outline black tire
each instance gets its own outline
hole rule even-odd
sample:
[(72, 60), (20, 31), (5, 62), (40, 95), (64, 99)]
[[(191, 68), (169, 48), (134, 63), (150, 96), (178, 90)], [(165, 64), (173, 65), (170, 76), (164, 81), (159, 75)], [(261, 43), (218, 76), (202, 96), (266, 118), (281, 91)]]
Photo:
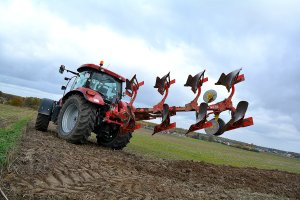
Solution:
[(132, 133), (130, 132), (126, 134), (118, 134), (118, 132), (115, 132), (110, 135), (111, 138), (108, 139), (107, 135), (101, 134), (103, 135), (97, 135), (97, 143), (102, 146), (116, 150), (121, 150), (125, 147), (126, 147), (132, 137)]
[(225, 122), (220, 118), (218, 118), (219, 129), (218, 130), (214, 135), (217, 136), (219, 136), (223, 134), (223, 132), (224, 134), (223, 129), (225, 125)]
[(45, 132), (47, 131), (50, 120), (50, 116), (39, 113), (38, 113), (35, 125), (36, 130)]
[[(72, 143), (84, 143), (90, 135), (94, 127), (96, 120), (97, 111), (96, 106), (88, 102), (87, 102), (85, 98), (79, 95), (72, 95), (67, 99), (59, 113), (57, 122), (58, 126), (58, 136)], [(75, 114), (72, 114), (73, 109), (74, 111)], [(76, 108), (77, 110), (77, 116), (76, 113)]]

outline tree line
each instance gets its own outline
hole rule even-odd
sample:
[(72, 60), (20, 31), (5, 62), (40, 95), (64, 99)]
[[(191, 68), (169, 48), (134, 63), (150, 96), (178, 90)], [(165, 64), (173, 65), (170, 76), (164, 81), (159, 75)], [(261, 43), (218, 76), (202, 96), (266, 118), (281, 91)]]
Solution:
[(40, 103), (40, 99), (35, 97), (22, 97), (10, 94), (5, 93), (1, 91), (0, 92), (0, 104), (5, 104), (14, 106), (25, 107), (36, 109), (38, 109)]

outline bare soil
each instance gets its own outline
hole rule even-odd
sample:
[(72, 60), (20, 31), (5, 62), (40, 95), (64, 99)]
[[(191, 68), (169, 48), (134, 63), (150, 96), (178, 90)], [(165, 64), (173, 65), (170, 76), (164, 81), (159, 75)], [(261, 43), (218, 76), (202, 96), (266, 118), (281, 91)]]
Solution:
[(239, 168), (227, 166), (218, 166), (201, 162), (183, 161), (156, 160), (131, 154), (124, 151), (114, 151), (97, 146), (93, 141), (83, 145), (70, 144), (56, 136), (56, 127), (52, 125), (47, 133), (36, 131), (32, 121), (27, 127), (22, 139), (19, 152), (11, 165), (1, 173), (0, 186), (9, 199), (290, 199), (300, 199), (300, 175), (291, 173), (271, 170), (264, 170), (252, 168)]

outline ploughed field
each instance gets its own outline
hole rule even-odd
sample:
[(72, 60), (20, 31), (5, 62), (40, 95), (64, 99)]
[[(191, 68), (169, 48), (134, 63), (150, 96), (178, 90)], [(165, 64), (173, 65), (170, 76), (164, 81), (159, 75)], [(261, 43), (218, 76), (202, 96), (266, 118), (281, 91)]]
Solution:
[[(122, 151), (115, 151), (100, 147), (94, 142), (93, 137), (87, 144), (81, 145), (71, 144), (57, 137), (56, 126), (51, 124), (47, 133), (34, 130), (34, 119), (26, 125), (17, 147), (15, 147), (14, 154), (6, 165), (1, 166), (0, 181), (0, 187), (9, 199), (289, 199), (300, 199), (300, 187), (299, 160), (271, 157), (267, 155), (237, 149), (212, 143), (205, 143), (187, 138), (180, 138), (172, 136), (162, 135), (150, 137), (147, 130), (141, 129), (133, 134), (132, 143)], [(295, 172), (296, 173), (245, 167), (246, 166), (254, 166), (262, 168), (268, 168), (275, 165), (279, 169)], [(1, 130), (19, 119), (10, 114), (8, 119), (0, 129)], [(245, 166), (241, 168), (222, 165), (221, 164), (231, 165)], [(202, 160), (220, 165), (216, 165), (194, 160)], [(0, 107), (0, 116), (4, 116), (1, 112), (5, 107)], [(13, 113), (14, 106), (8, 109)], [(24, 112), (14, 112), (19, 115)], [(222, 161), (221, 157), (224, 157), (226, 161)], [(196, 154), (199, 150), (203, 153)], [(244, 157), (250, 162), (244, 161)], [(217, 152), (222, 155), (218, 157)]]

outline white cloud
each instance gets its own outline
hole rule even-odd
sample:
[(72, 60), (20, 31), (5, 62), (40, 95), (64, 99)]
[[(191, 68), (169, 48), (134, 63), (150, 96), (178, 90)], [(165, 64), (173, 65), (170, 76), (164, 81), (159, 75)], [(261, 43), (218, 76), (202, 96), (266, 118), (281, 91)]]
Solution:
[(38, 90), (26, 87), (19, 86), (11, 84), (0, 82), (0, 91), (10, 94), (26, 97), (33, 97), (44, 98), (48, 98), (56, 100), (59, 100), (62, 96), (63, 95), (45, 92)]

